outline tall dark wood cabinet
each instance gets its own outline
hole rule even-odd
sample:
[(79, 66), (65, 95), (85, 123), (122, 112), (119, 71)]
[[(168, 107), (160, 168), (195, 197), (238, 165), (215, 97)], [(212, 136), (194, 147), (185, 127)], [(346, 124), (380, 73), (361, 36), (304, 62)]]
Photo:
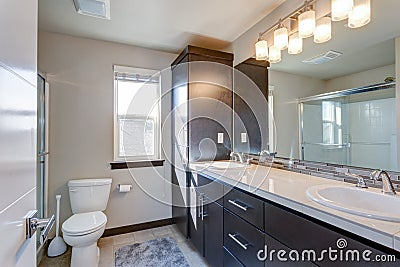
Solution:
[[(173, 206), (172, 215), (179, 228), (184, 235), (189, 237), (188, 223), (189, 191), (189, 175), (188, 162), (229, 159), (232, 141), (232, 109), (233, 95), (232, 91), (233, 77), (233, 54), (191, 46), (187, 46), (184, 50), (171, 65), (172, 73), (172, 160), (172, 179), (173, 183), (172, 196)], [(223, 134), (223, 140), (218, 143), (218, 136)]]
[[(256, 154), (262, 150), (268, 148), (268, 112), (268, 107), (267, 103), (268, 99), (268, 73), (269, 61), (259, 61), (251, 58), (235, 66), (234, 79), (234, 108), (235, 112), (234, 119), (234, 151), (252, 154)], [(247, 137), (246, 143), (242, 139), (242, 133), (246, 133)]]

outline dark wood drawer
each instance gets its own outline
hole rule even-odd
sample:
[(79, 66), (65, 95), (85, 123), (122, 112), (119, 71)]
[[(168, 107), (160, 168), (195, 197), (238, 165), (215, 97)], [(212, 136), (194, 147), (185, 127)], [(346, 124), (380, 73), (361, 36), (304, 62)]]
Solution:
[[(273, 267), (277, 266), (281, 267), (302, 267), (302, 266), (306, 267), (311, 266), (309, 267), (314, 267), (318, 266), (310, 262), (298, 261), (290, 261), (290, 259), (288, 256), (291, 249), (284, 245), (267, 234), (265, 236), (265, 244), (267, 247), (267, 254), (265, 258), (265, 265), (269, 267)], [(277, 254), (280, 250), (285, 251), (285, 256), (282, 257), (289, 259), (287, 261), (279, 260), (277, 256)], [(265, 256), (265, 253), (261, 255), (261, 256)], [(274, 251), (274, 253), (270, 253), (270, 252)]]
[(256, 267), (259, 266), (264, 266), (264, 262), (257, 259), (257, 255), (258, 251), (264, 249), (264, 234), (256, 228), (239, 217), (235, 215), (228, 210), (224, 209), (224, 246), (237, 258), (246, 266)]
[(243, 264), (235, 257), (224, 247), (224, 253), (223, 262), (223, 266), (228, 267), (243, 267)]
[(224, 186), (225, 193), (224, 198), (224, 207), (228, 209), (255, 226), (260, 229), (264, 231), (264, 212), (263, 201), (260, 200), (236, 189), (234, 189)]
[[(337, 243), (340, 238), (345, 239), (347, 244), (343, 251), (354, 250), (359, 250), (361, 259), (361, 253), (365, 250), (373, 251), (370, 257), (372, 260), (376, 255), (385, 253), (365, 244), (372, 243), (367, 241), (358, 241), (350, 237), (351, 234), (340, 231), (341, 233), (332, 230), (322, 222), (315, 222), (294, 212), (278, 206), (269, 203), (265, 203), (265, 232), (278, 240), (291, 249), (300, 250), (306, 250), (311, 248), (316, 251), (316, 255), (321, 255), (321, 250), (326, 250), (330, 247), (333, 249), (338, 249)], [(396, 263), (391, 263), (356, 261), (349, 262), (341, 261), (330, 261), (328, 256), (324, 256), (324, 261), (315, 262), (320, 266), (345, 266), (396, 266)]]

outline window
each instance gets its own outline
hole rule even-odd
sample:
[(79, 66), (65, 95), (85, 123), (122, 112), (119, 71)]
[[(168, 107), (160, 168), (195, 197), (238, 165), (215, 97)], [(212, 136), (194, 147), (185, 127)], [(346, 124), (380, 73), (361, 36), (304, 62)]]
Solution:
[(340, 102), (326, 101), (322, 101), (322, 112), (323, 134), (323, 144), (339, 145), (343, 145), (342, 134), (343, 136), (342, 127), (342, 107)]
[(118, 66), (114, 66), (114, 161), (124, 161), (149, 160), (160, 159), (160, 76), (158, 71), (145, 69)]

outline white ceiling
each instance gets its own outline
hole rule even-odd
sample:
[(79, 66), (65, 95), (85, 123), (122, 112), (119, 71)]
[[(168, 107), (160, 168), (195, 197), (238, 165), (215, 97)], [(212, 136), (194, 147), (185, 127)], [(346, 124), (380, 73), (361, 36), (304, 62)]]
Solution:
[[(394, 38), (400, 36), (400, 1), (396, 0), (380, 0), (378, 1), (371, 1), (372, 7), (372, 21), (367, 25), (358, 29), (352, 29), (345, 27), (346, 21), (337, 22), (333, 22), (332, 35), (332, 40), (322, 44), (314, 44), (312, 38), (305, 39), (303, 53), (296, 55), (289, 55), (286, 50), (282, 54), (282, 61), (277, 64), (272, 64), (271, 68), (275, 70), (281, 71), (323, 79), (329, 79), (363, 71), (395, 63), (395, 49)], [(318, 65), (308, 65), (300, 61), (323, 53), (330, 50), (342, 52), (342, 56), (330, 62)]]
[(224, 49), (234, 40), (281, 4), (285, 0), (156, 0), (111, 0), (111, 21), (76, 14), (73, 0), (39, 0), (39, 26), (40, 30), (96, 39), (116, 42), (146, 47), (172, 52), (178, 52), (188, 44), (203, 46), (213, 49)]

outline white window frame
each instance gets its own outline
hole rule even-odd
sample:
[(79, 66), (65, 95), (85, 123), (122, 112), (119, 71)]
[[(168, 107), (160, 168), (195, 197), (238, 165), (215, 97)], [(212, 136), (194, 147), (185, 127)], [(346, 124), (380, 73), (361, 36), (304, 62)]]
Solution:
[[(130, 67), (117, 65), (113, 65), (114, 94), (113, 127), (113, 158), (114, 162), (137, 161), (157, 160), (161, 159), (161, 101), (158, 101), (157, 104), (158, 108), (157, 117), (152, 117), (155, 122), (155, 126), (154, 133), (155, 131), (154, 144), (154, 155), (132, 156), (128, 157), (120, 156), (120, 152), (119, 148), (120, 144), (120, 138), (119, 119), (123, 118), (127, 119), (132, 118), (145, 118), (141, 115), (134, 115), (118, 116), (118, 81), (115, 77), (115, 72), (126, 73), (139, 73), (143, 75), (153, 75), (158, 73), (161, 71), (148, 69), (134, 67)], [(159, 75), (159, 80), (158, 97), (160, 100), (161, 92), (161, 75)]]

